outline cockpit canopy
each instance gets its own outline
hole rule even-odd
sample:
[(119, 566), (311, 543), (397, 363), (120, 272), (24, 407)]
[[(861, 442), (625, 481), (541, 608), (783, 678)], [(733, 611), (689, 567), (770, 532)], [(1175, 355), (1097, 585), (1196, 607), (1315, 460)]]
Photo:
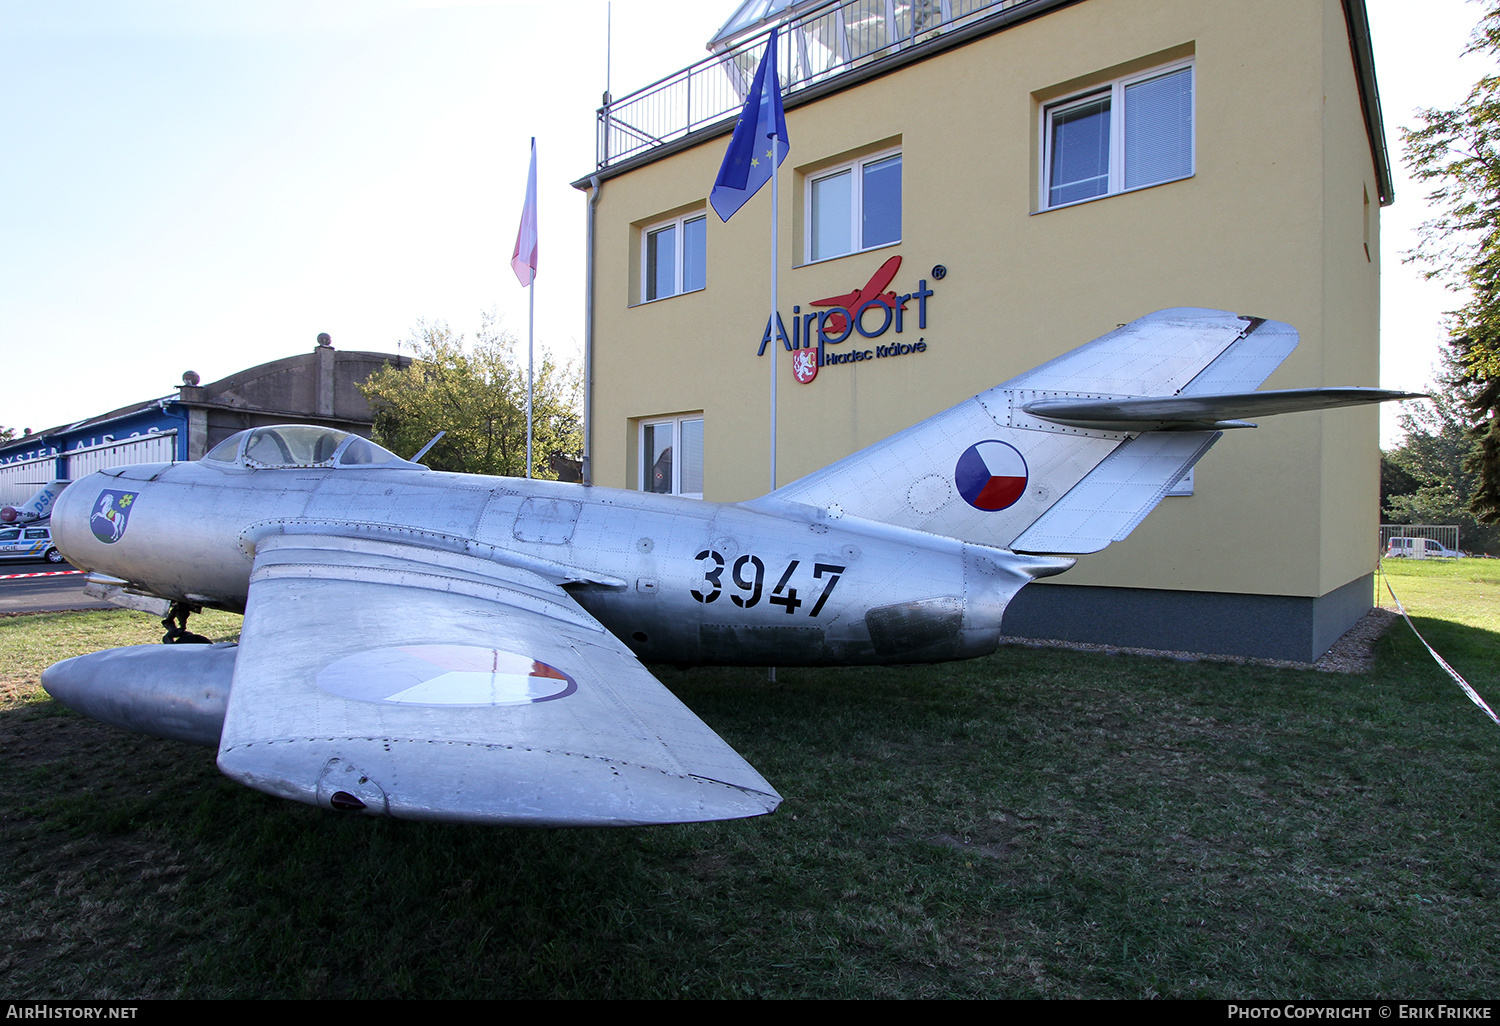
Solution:
[(202, 460), (235, 465), (250, 469), (337, 467), (345, 466), (411, 468), (421, 466), (402, 459), (375, 443), (354, 434), (323, 426), (299, 424), (261, 427), (240, 432), (224, 440), (204, 456)]

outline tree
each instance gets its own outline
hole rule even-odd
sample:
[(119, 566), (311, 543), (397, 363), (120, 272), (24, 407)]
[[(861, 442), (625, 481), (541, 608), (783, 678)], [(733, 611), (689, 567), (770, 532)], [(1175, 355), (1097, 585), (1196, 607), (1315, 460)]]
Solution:
[[(1449, 341), (1465, 382), (1459, 416), (1477, 444), (1466, 457), (1476, 478), (1467, 506), (1484, 522), (1500, 521), (1500, 76), (1486, 75), (1478, 81), (1462, 104), (1450, 110), (1425, 109), (1417, 114), (1422, 127), (1402, 131), (1407, 163), (1417, 180), (1437, 184), (1429, 198), (1439, 213), (1421, 226), (1421, 241), (1410, 259), (1430, 265), (1426, 275), (1468, 295), (1463, 305), (1449, 316)], [(1500, 57), (1500, 0), (1489, 0), (1465, 52)]]
[(1413, 496), (1423, 484), (1402, 468), (1393, 456), (1398, 449), (1390, 452), (1382, 451), (1380, 465), (1380, 505), (1382, 522), (1390, 522), (1391, 500), (1395, 497)]
[[(408, 459), (440, 430), (448, 432), (422, 459), (435, 470), (514, 476), (525, 476), (526, 434), (526, 369), (514, 359), (515, 338), (494, 328), (492, 316), (486, 315), (471, 347), (444, 322), (420, 323), (407, 341), (416, 357), (408, 368), (384, 367), (359, 387), (373, 409), (376, 441)], [(569, 367), (560, 367), (546, 355), (537, 368), (534, 389), (533, 477), (550, 477), (548, 457), (555, 453), (577, 454), (581, 448), (578, 375)]]
[(0, 427), (0, 443), (11, 441), (16, 437), (16, 431), (12, 428), (4, 427)]
[(1414, 404), (1402, 412), (1399, 422), (1406, 436), (1396, 448), (1382, 455), (1382, 489), (1383, 519), (1389, 523), (1458, 525), (1463, 548), (1495, 553), (1500, 546), (1500, 527), (1483, 524), (1470, 509), (1479, 481), (1473, 460), (1482, 443), (1471, 431), (1466, 410), (1472, 389), (1455, 357), (1448, 356), (1429, 404)]

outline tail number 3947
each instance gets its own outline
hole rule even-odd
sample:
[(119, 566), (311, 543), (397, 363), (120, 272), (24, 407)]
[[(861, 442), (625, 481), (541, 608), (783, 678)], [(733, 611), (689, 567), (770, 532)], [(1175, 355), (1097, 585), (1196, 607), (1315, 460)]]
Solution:
[[(724, 574), (729, 569), (731, 593), (729, 598), (737, 607), (748, 608), (756, 606), (762, 599), (767, 581), (765, 563), (760, 557), (748, 554), (738, 557), (730, 568), (721, 552), (703, 549), (694, 559), (708, 562), (701, 585), (690, 591), (696, 600), (705, 604), (715, 602), (725, 589)], [(798, 589), (790, 585), (802, 561), (794, 559), (782, 571), (766, 599), (768, 604), (781, 605), (789, 616), (806, 603), (798, 597)], [(815, 562), (813, 566), (812, 577), (815, 583), (803, 590), (813, 591), (821, 584), (821, 592), (806, 615), (818, 617), (845, 570), (845, 566)]]

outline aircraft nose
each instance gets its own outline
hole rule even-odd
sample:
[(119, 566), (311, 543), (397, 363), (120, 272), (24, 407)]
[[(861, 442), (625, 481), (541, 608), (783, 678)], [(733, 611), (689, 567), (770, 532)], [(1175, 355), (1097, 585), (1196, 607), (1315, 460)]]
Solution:
[(54, 544), (71, 563), (82, 567), (81, 560), (87, 552), (87, 543), (91, 538), (89, 523), (92, 496), (99, 492), (101, 483), (109, 480), (102, 475), (95, 473), (72, 483), (64, 489), (54, 502), (51, 514), (51, 527)]

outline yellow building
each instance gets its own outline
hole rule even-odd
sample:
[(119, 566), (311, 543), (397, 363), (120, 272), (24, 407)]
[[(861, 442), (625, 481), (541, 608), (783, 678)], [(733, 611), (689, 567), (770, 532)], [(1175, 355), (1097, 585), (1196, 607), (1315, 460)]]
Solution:
[[(1215, 307), (1292, 323), (1302, 341), (1264, 388), (1376, 384), (1378, 376), (1378, 210), (1392, 194), (1363, 0), (842, 0), (749, 0), (719, 35), (708, 60), (601, 109), (599, 169), (577, 183), (590, 197), (589, 472), (594, 483), (737, 501), (768, 491), (770, 376), (771, 188), (764, 188), (725, 224), (707, 204), (738, 110), (773, 23), (782, 25), (778, 59), (791, 147), (778, 177), (778, 310), (789, 333), (819, 337), (823, 361), (812, 381), (799, 384), (788, 352), (779, 354), (777, 484), (785, 484), (1140, 316), (1171, 306)], [(1285, 416), (1225, 437), (1134, 532), (1061, 577), (1024, 589), (1007, 614), (1006, 634), (1299, 659), (1314, 659), (1370, 607), (1378, 520), (1378, 414), (1372, 408)], [(828, 313), (840, 297), (871, 288), (905, 300), (899, 314), (877, 305), (851, 325)]]

